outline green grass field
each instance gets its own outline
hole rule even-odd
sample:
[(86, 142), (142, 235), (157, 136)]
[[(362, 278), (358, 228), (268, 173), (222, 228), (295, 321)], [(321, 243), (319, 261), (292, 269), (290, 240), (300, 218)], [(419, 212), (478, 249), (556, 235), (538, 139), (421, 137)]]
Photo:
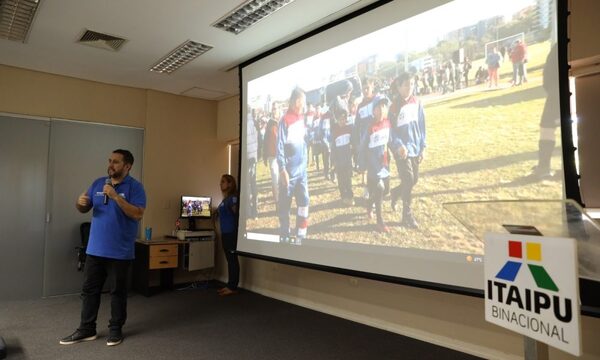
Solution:
[[(413, 191), (413, 212), (419, 224), (419, 229), (406, 229), (400, 225), (401, 212), (392, 212), (388, 195), (384, 201), (383, 217), (392, 232), (384, 235), (375, 231), (375, 220), (367, 219), (365, 207), (359, 205), (349, 207), (341, 205), (337, 184), (325, 179), (321, 171), (317, 172), (314, 164), (309, 164), (310, 222), (308, 233), (310, 239), (317, 239), (475, 254), (483, 253), (483, 244), (472, 235), (443, 208), (443, 203), (464, 201), (531, 199), (559, 199), (563, 197), (562, 177), (559, 173), (555, 178), (542, 181), (530, 176), (531, 169), (537, 162), (540, 117), (546, 96), (542, 86), (542, 67), (549, 49), (549, 42), (529, 46), (528, 83), (511, 88), (512, 66), (509, 60), (502, 63), (499, 89), (488, 89), (486, 84), (474, 86), (444, 95), (431, 95), (421, 98), (426, 114), (428, 147), (420, 171), (420, 179)], [(270, 177), (267, 167), (261, 162), (257, 167), (259, 219), (248, 220), (247, 230), (277, 234), (279, 224), (271, 192)], [(359, 175), (353, 177), (353, 187), (357, 204), (361, 204), (362, 188)], [(556, 148), (552, 162), (553, 169), (562, 169), (560, 149)], [(392, 188), (400, 184), (395, 166), (392, 160), (390, 184)], [(292, 207), (291, 225), (295, 224), (295, 203)], [(556, 144), (560, 144), (558, 130)]]

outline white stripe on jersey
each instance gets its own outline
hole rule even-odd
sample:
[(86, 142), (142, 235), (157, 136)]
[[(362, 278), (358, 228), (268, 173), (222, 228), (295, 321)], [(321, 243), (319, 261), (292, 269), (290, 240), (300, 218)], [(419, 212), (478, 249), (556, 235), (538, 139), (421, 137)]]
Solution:
[(364, 118), (368, 117), (373, 116), (373, 109), (372, 102), (360, 108), (358, 112), (360, 118)]
[(407, 124), (411, 122), (418, 122), (418, 114), (419, 108), (418, 103), (411, 103), (405, 105), (401, 108), (400, 113), (398, 116), (396, 126), (399, 127)]
[(371, 134), (369, 140), (369, 148), (373, 148), (387, 144), (389, 140), (389, 128), (383, 128)]
[(351, 135), (349, 134), (345, 134), (338, 136), (335, 140), (335, 146), (337, 147), (341, 147), (350, 143), (350, 139)]
[(286, 144), (299, 144), (304, 142), (306, 129), (304, 123), (299, 120), (290, 125), (289, 124), (287, 135)]
[(326, 118), (322, 120), (321, 128), (322, 126), (322, 128), (328, 130), (326, 129), (330, 129), (330, 119)]
[(308, 206), (298, 206), (297, 211), (297, 215), (301, 217), (307, 218), (309, 214), (309, 211)]
[(314, 116), (312, 115), (308, 115), (306, 118), (306, 126), (310, 128), (311, 126), (312, 128), (313, 124)]

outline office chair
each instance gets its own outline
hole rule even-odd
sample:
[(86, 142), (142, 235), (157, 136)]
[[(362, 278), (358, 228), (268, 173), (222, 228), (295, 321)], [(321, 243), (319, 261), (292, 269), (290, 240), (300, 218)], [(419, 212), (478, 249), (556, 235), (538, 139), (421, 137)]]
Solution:
[(3, 338), (1, 336), (0, 339), (0, 359), (5, 359), (7, 355), (6, 344)]
[(75, 248), (78, 252), (78, 258), (77, 271), (83, 271), (86, 259), (86, 251), (88, 243), (91, 225), (91, 222), (85, 222), (80, 225), (80, 229), (81, 245)]

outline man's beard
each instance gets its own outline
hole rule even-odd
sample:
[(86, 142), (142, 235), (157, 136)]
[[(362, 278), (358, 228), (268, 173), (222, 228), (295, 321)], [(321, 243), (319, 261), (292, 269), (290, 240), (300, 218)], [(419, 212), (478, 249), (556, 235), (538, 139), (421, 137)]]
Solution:
[(122, 176), (123, 172), (121, 171), (113, 171), (112, 176), (109, 169), (108, 171), (107, 169), (107, 172), (110, 178), (120, 178)]

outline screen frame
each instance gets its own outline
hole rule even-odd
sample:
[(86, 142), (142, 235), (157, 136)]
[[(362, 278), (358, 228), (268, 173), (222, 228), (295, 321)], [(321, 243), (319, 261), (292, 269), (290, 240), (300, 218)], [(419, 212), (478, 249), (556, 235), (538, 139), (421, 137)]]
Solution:
[[(577, 173), (575, 147), (573, 141), (572, 125), (570, 103), (568, 52), (568, 29), (567, 22), (569, 14), (567, 2), (556, 1), (557, 19), (557, 35), (560, 108), (560, 121), (564, 177), (564, 184), (565, 198), (573, 200), (583, 206), (579, 186), (579, 177)], [(288, 265), (379, 281), (450, 293), (482, 298), (484, 298), (484, 290), (414, 279), (390, 276), (312, 263), (240, 251), (235, 252), (241, 256)], [(277, 46), (242, 63), (238, 67), (239, 93), (239, 108), (244, 109), (242, 68), (302, 41), (382, 6), (394, 0), (379, 0), (360, 9), (319, 27), (281, 45)], [(588, 303), (588, 299), (582, 295), (581, 314), (600, 318), (600, 303)], [(239, 127), (240, 139), (239, 156), (242, 160), (245, 139), (241, 136), (245, 124), (243, 120), (244, 112), (239, 111)], [(586, 282), (586, 286), (600, 287), (598, 283), (588, 284), (588, 280), (580, 278), (580, 283)], [(242, 173), (242, 163), (241, 160), (238, 164), (238, 175)], [(240, 208), (243, 208), (245, 199), (240, 199)]]

